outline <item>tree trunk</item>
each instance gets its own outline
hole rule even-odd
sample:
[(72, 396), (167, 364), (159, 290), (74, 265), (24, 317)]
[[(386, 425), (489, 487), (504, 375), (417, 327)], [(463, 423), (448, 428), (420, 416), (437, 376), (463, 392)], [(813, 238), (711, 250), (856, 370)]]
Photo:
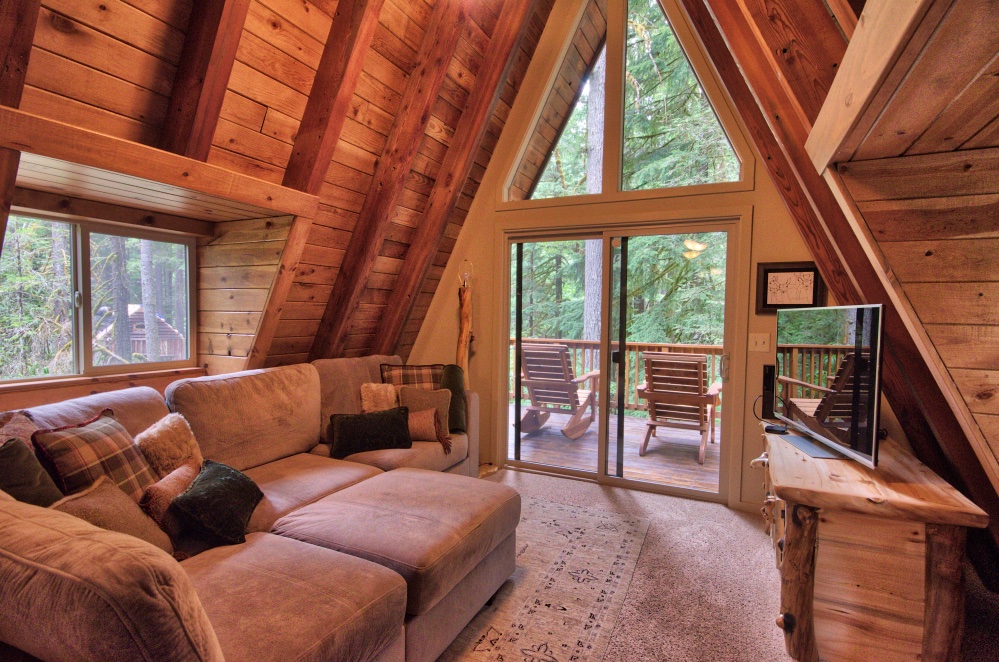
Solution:
[(68, 273), (68, 262), (70, 249), (67, 234), (61, 226), (54, 223), (50, 225), (52, 242), (52, 256), (54, 287), (55, 293), (54, 320), (58, 329), (53, 356), (53, 368), (64, 348), (71, 346), (73, 317), (72, 310), (72, 295), (70, 291)]
[(146, 240), (140, 240), (140, 276), (144, 317), (146, 348), (146, 359), (150, 362), (160, 361), (160, 344), (157, 314), (156, 288), (153, 258), (153, 242)]
[[(606, 59), (604, 49), (594, 65), (589, 78), (589, 95), (587, 101), (587, 194), (601, 193), (602, 187), (604, 100)], [(585, 241), (585, 259), (583, 340), (599, 340), (601, 329), (602, 246), (602, 240), (594, 239)]]
[(127, 238), (115, 236), (111, 238), (112, 250), (114, 254), (112, 262), (112, 285), (114, 298), (113, 352), (118, 359), (112, 358), (108, 363), (131, 363), (131, 325), (128, 308), (129, 300), (129, 281), (127, 271)]

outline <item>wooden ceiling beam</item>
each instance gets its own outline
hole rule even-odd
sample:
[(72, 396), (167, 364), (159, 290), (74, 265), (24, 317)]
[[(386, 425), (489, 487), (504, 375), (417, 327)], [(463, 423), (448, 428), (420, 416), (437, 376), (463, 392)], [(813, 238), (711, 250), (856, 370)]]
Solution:
[(492, 116), (537, 0), (506, 0), (484, 55), (483, 64), (475, 80), (473, 89), (460, 118), (436, 180), (430, 194), (425, 215), (409, 247), (400, 273), (390, 296), (371, 350), (375, 354), (394, 354), (400, 337), (441, 243), (446, 227), (470, 172), (489, 121)]
[[(0, 94), (0, 105), (17, 108), (20, 104), (40, 7), (40, 0), (0, 0), (0, 15), (3, 19), (0, 23)], [(16, 177), (20, 160), (20, 151), (3, 147), (0, 151), (0, 254), (16, 185)]]
[(416, 67), (407, 80), (400, 108), (368, 190), (340, 267), (339, 273), (310, 352), (309, 360), (338, 357), (343, 351), (352, 311), (356, 310), (370, 273), (378, 256), (390, 223), (391, 213), (395, 209), (431, 116), (431, 112), (467, 19), (465, 0), (437, 0), (416, 61)]
[(740, 9), (726, 0), (681, 0), (695, 28), (742, 117), (784, 202), (831, 290), (841, 303), (877, 302), (886, 304), (886, 351), (884, 359), (884, 390), (912, 447), (925, 464), (966, 493), (991, 515), (990, 532), (993, 540), (999, 540), (999, 499), (960, 425), (912, 338), (829, 186), (812, 165), (804, 144), (808, 135), (767, 58)]
[(349, 110), (352, 98), (363, 67), (364, 60), (374, 36), (383, 0), (339, 0), (329, 33), (284, 177), (283, 185), (318, 195)]
[(200, 0), (194, 3), (180, 60), (174, 80), (160, 142), (161, 149), (202, 161), (207, 160), (219, 118), (225, 94), (251, 0)]

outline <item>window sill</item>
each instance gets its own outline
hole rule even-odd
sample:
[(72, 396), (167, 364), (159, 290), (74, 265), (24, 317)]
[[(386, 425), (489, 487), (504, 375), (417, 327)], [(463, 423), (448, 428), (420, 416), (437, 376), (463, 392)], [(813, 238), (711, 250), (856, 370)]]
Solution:
[(23, 382), (0, 384), (0, 411), (29, 407), (92, 394), (136, 386), (150, 386), (162, 393), (169, 383), (184, 378), (207, 375), (205, 368), (198, 366), (180, 368), (154, 370), (92, 376), (82, 376), (78, 375)]

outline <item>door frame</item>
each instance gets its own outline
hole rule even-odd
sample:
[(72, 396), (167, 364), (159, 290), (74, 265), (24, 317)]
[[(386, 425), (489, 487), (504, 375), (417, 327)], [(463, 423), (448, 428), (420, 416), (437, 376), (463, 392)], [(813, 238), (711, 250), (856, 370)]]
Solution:
[[(498, 352), (496, 368), (504, 383), (495, 393), (494, 457), (505, 466), (525, 470), (587, 479), (602, 484), (738, 506), (741, 483), (743, 446), (742, 433), (745, 410), (747, 346), (745, 340), (748, 334), (753, 206), (742, 205), (708, 210), (704, 208), (615, 213), (613, 222), (604, 218), (572, 223), (551, 219), (526, 219), (500, 214), (494, 230), (494, 248), (503, 259), (497, 260), (497, 282), (502, 283), (499, 323), (494, 331), (498, 347), (508, 347), (511, 328), (510, 302), (513, 291), (510, 256), (513, 243), (528, 241), (551, 241), (601, 237), (604, 241), (604, 274), (610, 274), (610, 237), (691, 232), (727, 231), (728, 235), (728, 256), (726, 266), (726, 303), (725, 338), (728, 343), (728, 379), (725, 383), (726, 405), (722, 410), (721, 456), (718, 493), (711, 493), (614, 477), (606, 475), (606, 457), (609, 442), (598, 444), (598, 465), (594, 471), (582, 471), (508, 459), (509, 429), (510, 423), (507, 385), (511, 368), (508, 351)], [(601, 370), (609, 370), (609, 315), (603, 314), (601, 337)], [(611, 278), (603, 278), (601, 310), (609, 311)], [(598, 433), (600, 440), (607, 440), (607, 417), (600, 411)], [(600, 402), (608, 402), (610, 381), (603, 379), (600, 388)]]

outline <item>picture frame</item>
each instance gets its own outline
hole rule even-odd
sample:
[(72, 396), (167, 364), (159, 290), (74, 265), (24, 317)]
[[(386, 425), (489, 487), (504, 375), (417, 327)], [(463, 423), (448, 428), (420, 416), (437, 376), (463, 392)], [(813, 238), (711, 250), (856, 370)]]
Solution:
[(759, 263), (757, 269), (756, 314), (774, 314), (781, 309), (825, 306), (827, 302), (827, 290), (815, 262), (776, 262), (772, 263)]

